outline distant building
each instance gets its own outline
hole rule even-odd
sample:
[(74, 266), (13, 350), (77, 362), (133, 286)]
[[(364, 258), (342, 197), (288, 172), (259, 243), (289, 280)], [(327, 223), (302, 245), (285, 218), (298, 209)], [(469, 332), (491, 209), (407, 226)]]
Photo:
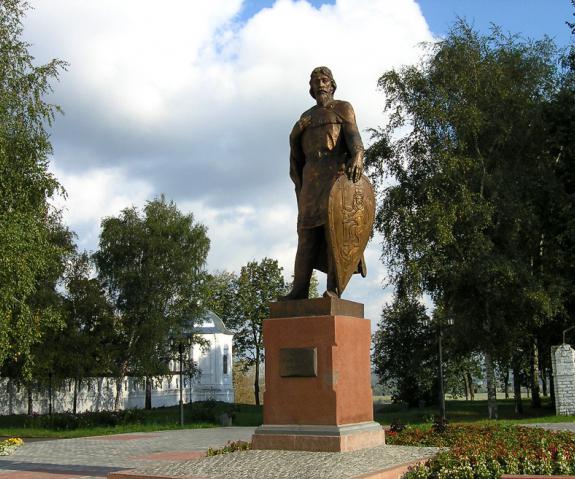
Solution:
[[(211, 311), (207, 311), (202, 319), (201, 325), (184, 332), (184, 336), (192, 332), (200, 335), (207, 343), (204, 347), (194, 344), (184, 355), (191, 355), (199, 370), (199, 375), (191, 381), (184, 375), (183, 399), (185, 403), (211, 399), (226, 402), (234, 402), (234, 393), (232, 371), (232, 349), (233, 333), (227, 329), (222, 320)], [(116, 389), (116, 382), (114, 378), (101, 377), (84, 379), (78, 395), (77, 412), (113, 409)], [(152, 392), (152, 407), (171, 406), (179, 403), (179, 360), (170, 361), (169, 367), (171, 374), (154, 381)], [(0, 415), (13, 414), (22, 414), (27, 412), (27, 398), (25, 389), (16, 385), (7, 378), (0, 378)], [(121, 409), (144, 408), (145, 398), (145, 386), (142, 378), (124, 377), (122, 388)], [(53, 391), (52, 402), (54, 412), (72, 411), (73, 405), (73, 388), (70, 381), (68, 385)], [(34, 391), (33, 398), (34, 412), (42, 414), (48, 412), (48, 391)]]

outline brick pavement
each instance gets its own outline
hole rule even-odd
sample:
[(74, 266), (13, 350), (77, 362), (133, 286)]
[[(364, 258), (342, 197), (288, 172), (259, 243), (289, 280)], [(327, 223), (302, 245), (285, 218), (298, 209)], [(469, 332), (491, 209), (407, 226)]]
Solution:
[(108, 479), (156, 479), (160, 478), (189, 479), (362, 479), (372, 478), (385, 479), (397, 478), (406, 471), (408, 466), (429, 458), (438, 452), (438, 448), (426, 447), (392, 446), (385, 445), (349, 452), (317, 452), (270, 450), (253, 450), (203, 458), (191, 461), (152, 464), (129, 472), (118, 472), (111, 474)]
[(229, 427), (225, 428), (193, 429), (94, 437), (88, 438), (67, 439), (26, 443), (9, 456), (0, 456), (0, 479), (89, 479), (102, 478), (114, 471), (133, 469), (149, 464), (159, 464), (183, 461), (196, 458), (209, 447), (220, 447), (230, 440), (250, 440), (254, 428)]
[[(355, 476), (350, 471), (361, 471), (376, 467), (384, 468), (390, 465), (419, 459), (434, 453), (431, 449), (388, 446), (350, 453), (313, 453), (286, 451), (253, 451), (231, 455), (203, 458), (203, 452), (209, 447), (220, 447), (230, 440), (250, 440), (254, 428), (225, 428), (196, 429), (127, 434), (86, 438), (55, 440), (26, 443), (10, 456), (0, 456), (0, 479), (89, 479), (104, 478), (116, 471), (140, 470), (158, 474), (168, 474), (174, 477), (198, 476), (211, 477), (218, 473), (219, 477), (252, 478), (264, 479), (268, 477), (344, 478)], [(555, 430), (566, 430), (575, 431), (575, 423), (543, 423), (528, 425)]]

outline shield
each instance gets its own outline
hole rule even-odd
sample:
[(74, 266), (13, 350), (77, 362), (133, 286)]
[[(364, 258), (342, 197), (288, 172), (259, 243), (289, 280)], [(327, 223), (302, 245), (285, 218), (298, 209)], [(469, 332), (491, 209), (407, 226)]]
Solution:
[(328, 245), (335, 268), (339, 296), (343, 292), (352, 275), (356, 272), (365, 272), (362, 257), (372, 231), (375, 215), (375, 197), (373, 188), (367, 177), (363, 175), (357, 183), (354, 183), (343, 173), (336, 180), (331, 188), (328, 203)]

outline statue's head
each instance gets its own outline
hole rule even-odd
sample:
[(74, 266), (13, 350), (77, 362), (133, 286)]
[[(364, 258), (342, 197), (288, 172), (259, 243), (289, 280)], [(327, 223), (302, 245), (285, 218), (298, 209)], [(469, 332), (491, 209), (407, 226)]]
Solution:
[(323, 86), (327, 79), (327, 82), (330, 86), (330, 90), (332, 90), (328, 92), (332, 97), (337, 87), (337, 86), (332, 73), (329, 68), (324, 66), (314, 68), (310, 76), (310, 95), (315, 99), (317, 99), (318, 90), (326, 87)]

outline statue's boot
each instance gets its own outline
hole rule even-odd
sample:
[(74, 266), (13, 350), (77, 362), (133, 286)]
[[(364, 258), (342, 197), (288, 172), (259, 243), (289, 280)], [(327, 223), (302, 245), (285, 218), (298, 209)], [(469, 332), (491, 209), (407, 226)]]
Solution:
[(323, 294), (323, 297), (327, 298), (328, 297), (336, 299), (341, 297), (341, 293), (337, 284), (335, 264), (332, 251), (331, 252), (328, 246), (328, 266), (326, 290)]
[(313, 270), (313, 264), (317, 248), (314, 236), (313, 230), (301, 230), (298, 235), (298, 246), (294, 268), (294, 278), (291, 291), (286, 295), (278, 299), (284, 301), (286, 300), (305, 299), (309, 298), (309, 291), (311, 278)]

